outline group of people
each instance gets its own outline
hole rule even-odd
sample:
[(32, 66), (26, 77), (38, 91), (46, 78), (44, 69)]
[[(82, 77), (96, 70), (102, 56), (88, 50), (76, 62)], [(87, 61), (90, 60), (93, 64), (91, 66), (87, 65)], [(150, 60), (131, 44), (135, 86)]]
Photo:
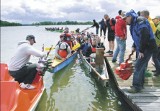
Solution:
[(130, 27), (130, 33), (132, 37), (134, 43), (133, 44), (132, 50), (135, 51), (136, 51), (136, 60), (135, 67), (131, 89), (128, 90), (128, 92), (132, 93), (136, 93), (141, 91), (144, 87), (144, 84), (145, 72), (147, 68), (148, 63), (152, 56), (152, 58), (156, 70), (154, 76), (159, 76), (160, 74), (160, 28), (159, 30), (160, 22), (160, 17), (158, 16), (157, 16), (152, 20), (149, 16), (149, 11), (147, 10), (139, 11), (139, 15), (133, 10), (130, 11), (126, 13), (124, 11), (120, 10), (118, 11), (119, 15), (114, 19), (116, 19), (115, 28), (115, 35), (117, 46), (117, 47), (113, 54), (112, 62), (116, 62), (118, 54), (119, 54), (119, 63), (120, 65), (123, 61), (124, 63), (124, 56), (126, 48), (127, 30), (126, 25), (129, 25)]
[[(144, 77), (145, 71), (147, 67), (148, 62), (152, 56), (156, 70), (155, 76), (160, 76), (160, 17), (158, 16), (152, 20), (149, 16), (149, 12), (145, 10), (140, 12), (140, 16), (133, 10), (126, 13), (120, 9), (118, 12), (118, 16), (115, 17), (115, 19), (109, 17), (108, 13), (104, 15), (104, 19), (100, 22), (102, 30), (106, 37), (106, 28), (108, 31), (109, 51), (106, 52), (113, 55), (112, 62), (116, 62), (119, 54), (119, 65), (124, 61), (124, 57), (126, 48), (127, 30), (126, 26), (129, 25), (130, 27), (130, 32), (134, 43), (132, 48), (137, 54), (134, 73), (132, 87), (128, 92), (133, 93), (139, 92), (143, 89), (144, 81)], [(31, 85), (36, 73), (36, 64), (28, 64), (31, 54), (38, 57), (42, 57), (46, 56), (44, 52), (36, 50), (32, 46), (35, 42), (35, 38), (33, 35), (29, 35), (26, 37), (26, 41), (19, 42), (17, 50), (15, 54), (12, 58), (8, 65), (11, 76), (15, 78), (15, 80), (19, 82), (21, 88), (28, 89), (34, 89), (35, 87)], [(60, 39), (55, 48), (55, 57), (59, 59), (64, 60), (71, 56), (74, 51), (72, 49), (77, 42), (82, 45), (79, 49), (86, 57), (90, 58), (91, 54), (96, 52), (96, 48), (105, 48), (103, 43), (101, 43), (101, 37), (98, 36), (99, 25), (94, 19), (94, 23), (92, 27), (96, 26), (96, 34), (92, 33), (86, 32), (86, 30), (80, 32), (78, 27), (75, 32), (73, 31), (69, 31), (68, 27), (64, 28), (64, 32), (60, 35)], [(113, 54), (114, 47), (114, 39), (116, 39), (117, 47)], [(102, 32), (100, 35), (102, 36)]]

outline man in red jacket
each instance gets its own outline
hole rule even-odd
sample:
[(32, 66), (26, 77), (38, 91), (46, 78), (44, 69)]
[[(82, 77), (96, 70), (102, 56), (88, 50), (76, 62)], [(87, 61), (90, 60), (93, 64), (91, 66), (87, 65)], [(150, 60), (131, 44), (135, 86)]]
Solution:
[(119, 63), (120, 65), (123, 61), (124, 63), (124, 55), (126, 48), (126, 42), (127, 34), (126, 23), (124, 19), (123, 18), (125, 14), (125, 12), (121, 11), (120, 15), (121, 14), (122, 15), (116, 16), (116, 21), (117, 21), (115, 25), (115, 34), (117, 45), (117, 47), (114, 53), (112, 60), (112, 62), (116, 62), (117, 61), (117, 57), (119, 53)]

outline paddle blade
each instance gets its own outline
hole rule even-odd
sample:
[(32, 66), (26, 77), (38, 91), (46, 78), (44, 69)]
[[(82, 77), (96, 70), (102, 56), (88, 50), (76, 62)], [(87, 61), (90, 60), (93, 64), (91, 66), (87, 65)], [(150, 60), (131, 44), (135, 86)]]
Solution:
[[(49, 51), (49, 49), (50, 51), (50, 47), (45, 47), (45, 51)], [(51, 50), (54, 50), (56, 48), (52, 48)]]
[(75, 50), (79, 48), (80, 46), (79, 42), (78, 44), (77, 42), (76, 45), (75, 44), (72, 48), (72, 50)]

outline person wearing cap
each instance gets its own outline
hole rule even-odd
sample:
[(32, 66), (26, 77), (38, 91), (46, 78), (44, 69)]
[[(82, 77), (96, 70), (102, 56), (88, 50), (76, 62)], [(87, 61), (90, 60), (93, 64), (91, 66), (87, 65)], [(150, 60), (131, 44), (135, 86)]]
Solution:
[(11, 76), (16, 80), (14, 81), (18, 81), (20, 83), (20, 87), (24, 89), (34, 89), (35, 87), (31, 85), (34, 79), (37, 72), (36, 67), (37, 69), (37, 65), (35, 64), (31, 64), (33, 63), (28, 64), (30, 59), (31, 55), (38, 57), (43, 57), (47, 55), (43, 52), (38, 50), (31, 46), (35, 43), (36, 43), (35, 38), (33, 35), (29, 35), (26, 37), (26, 41), (19, 42), (18, 45), (17, 49), (16, 49), (15, 53), (11, 59), (8, 64), (8, 68)]
[[(155, 23), (157, 29), (155, 33), (155, 37), (156, 43), (158, 47), (157, 57), (160, 64), (160, 16), (156, 16), (154, 19), (154, 23)], [(157, 76), (160, 75), (160, 74), (156, 73), (158, 74), (154, 74)]]
[(59, 43), (55, 48), (55, 57), (61, 60), (64, 60), (71, 56), (71, 49), (69, 45), (65, 42), (63, 42), (63, 41)]
[(155, 52), (153, 51), (157, 51), (157, 47), (154, 36), (152, 29), (147, 19), (143, 17), (138, 17), (134, 10), (130, 10), (132, 11), (127, 12), (125, 16), (125, 20), (127, 25), (130, 25), (130, 32), (135, 45), (136, 46), (133, 50), (133, 52), (136, 48), (137, 54), (138, 52), (138, 57), (135, 64), (135, 67), (131, 89), (128, 90), (129, 93), (135, 93), (139, 92), (143, 89), (144, 83), (145, 73), (146, 67), (151, 57), (151, 55)]
[(119, 53), (119, 63), (120, 65), (123, 61), (124, 63), (124, 56), (126, 48), (127, 31), (125, 19), (124, 21), (123, 17), (125, 16), (125, 12), (121, 10), (119, 11), (120, 15), (118, 16), (116, 16), (116, 21), (117, 21), (115, 25), (115, 36), (117, 44), (117, 47), (113, 55), (112, 62), (116, 62), (117, 61), (117, 57)]

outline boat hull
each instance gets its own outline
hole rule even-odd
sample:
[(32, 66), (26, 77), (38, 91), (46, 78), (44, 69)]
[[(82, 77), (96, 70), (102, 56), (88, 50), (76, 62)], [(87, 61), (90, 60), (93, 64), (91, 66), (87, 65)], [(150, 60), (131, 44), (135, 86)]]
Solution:
[(53, 61), (51, 70), (50, 71), (50, 72), (55, 73), (59, 71), (71, 63), (77, 56), (77, 52), (74, 52), (70, 57), (63, 61), (55, 58)]
[(82, 53), (80, 53), (80, 58), (85, 67), (90, 71), (88, 72), (91, 72), (95, 78), (99, 80), (103, 86), (107, 86), (108, 80), (109, 82), (109, 77), (106, 65), (105, 61), (104, 59), (104, 64), (101, 72), (97, 71), (95, 67), (92, 66), (94, 65), (92, 65), (87, 61), (85, 56), (82, 55)]

